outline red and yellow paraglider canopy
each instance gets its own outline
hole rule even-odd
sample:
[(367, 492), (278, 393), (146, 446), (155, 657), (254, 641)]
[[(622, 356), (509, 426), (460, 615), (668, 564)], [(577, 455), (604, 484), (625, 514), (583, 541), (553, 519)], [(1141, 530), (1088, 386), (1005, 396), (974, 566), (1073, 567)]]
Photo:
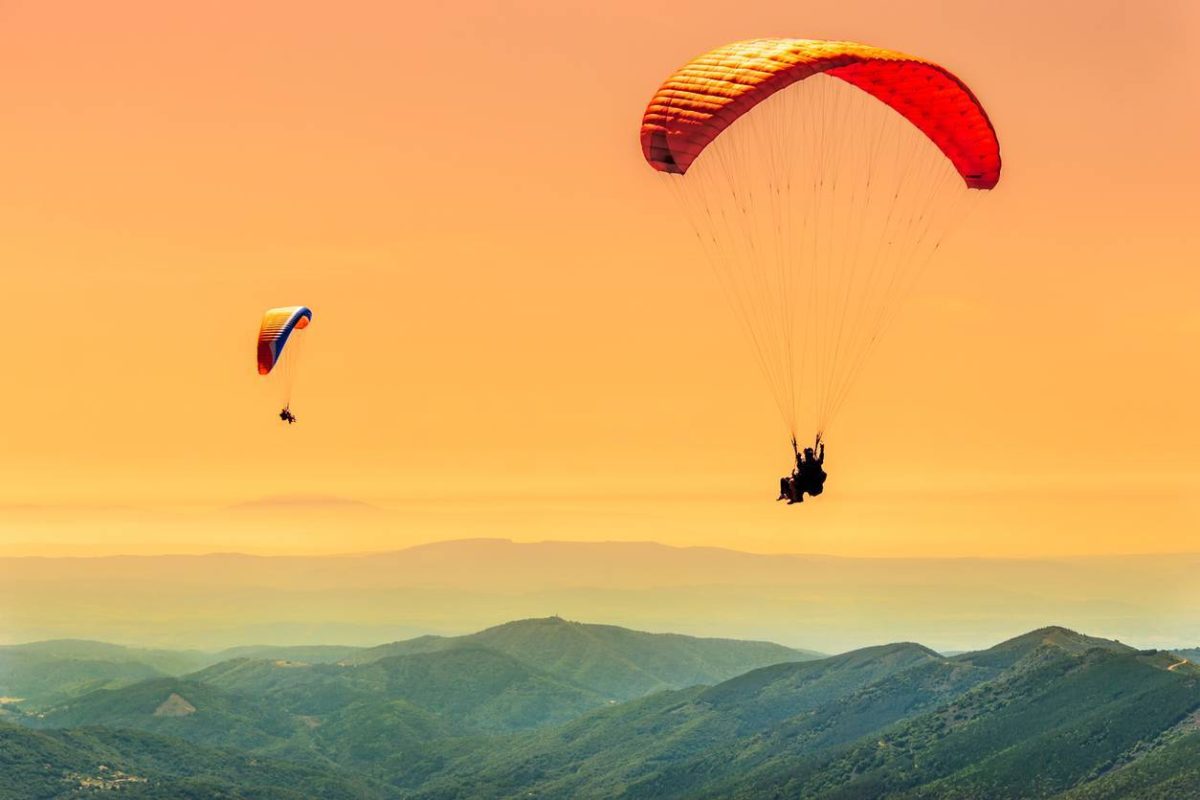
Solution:
[(734, 42), (698, 56), (671, 74), (655, 92), (642, 117), (639, 140), (644, 157), (675, 195), (758, 357), (759, 366), (793, 438), (805, 440), (825, 432), (917, 277), (973, 202), (997, 185), (1002, 170), (998, 139), (989, 116), (973, 92), (945, 67), (921, 58), (853, 42), (779, 38)]
[(986, 112), (971, 91), (949, 71), (936, 64), (901, 53), (852, 42), (799, 39), (756, 39), (722, 46), (688, 62), (665, 81), (645, 110), (641, 131), (642, 153), (656, 170), (684, 174), (696, 158), (729, 125), (772, 94), (816, 74), (826, 74), (858, 87), (894, 109), (920, 130), (946, 155), (971, 189), (992, 189), (999, 180), (1001, 165), (998, 140)]

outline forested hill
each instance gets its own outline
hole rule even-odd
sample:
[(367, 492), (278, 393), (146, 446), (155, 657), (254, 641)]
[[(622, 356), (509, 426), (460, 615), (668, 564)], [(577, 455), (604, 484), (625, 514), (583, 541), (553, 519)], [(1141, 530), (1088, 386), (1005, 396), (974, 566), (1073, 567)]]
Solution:
[(718, 682), (760, 666), (782, 662), (818, 659), (821, 653), (784, 647), (771, 643), (647, 633), (610, 625), (585, 624), (551, 617), (512, 622), (463, 637), (424, 637), (359, 651), (345, 659), (350, 663), (362, 664), (389, 656), (450, 650), (462, 647), (482, 647), (506, 653), (537, 668), (581, 683), (610, 696), (627, 699), (655, 690)]
[[(760, 643), (710, 642), (549, 619), (518, 621), (466, 637), (421, 639), (352, 652), (335, 661), (235, 657), (179, 677), (158, 673), (142, 679), (122, 673), (110, 687), (93, 691), (55, 690), (66, 700), (38, 708), (8, 698), (0, 735), (0, 799), (80, 797), (109, 785), (132, 797), (379, 798), (694, 798), (939, 799), (1175, 800), (1200, 794), (1200, 668), (1171, 652), (1141, 649), (1057, 627), (1039, 629), (979, 651), (947, 657), (917, 643), (887, 644), (818, 659)], [(746, 659), (790, 656), (722, 680), (669, 683), (731, 667), (728, 658), (740, 651)], [(60, 674), (78, 688), (81, 673), (65, 669)], [(80, 664), (99, 664), (95, 647)]]

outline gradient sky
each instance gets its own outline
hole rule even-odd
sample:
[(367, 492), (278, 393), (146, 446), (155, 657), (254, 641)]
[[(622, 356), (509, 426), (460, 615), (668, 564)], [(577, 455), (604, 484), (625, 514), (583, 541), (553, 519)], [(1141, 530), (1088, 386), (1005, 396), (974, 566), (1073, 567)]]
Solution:
[[(459, 536), (578, 539), (646, 539), (762, 551), (882, 555), (1038, 555), (1196, 550), (1200, 507), (1200, 270), (1200, 67), (1200, 15), (1194, 2), (991, 2), (581, 2), (557, 0), (439, 3), (110, 3), (0, 2), (0, 267), (5, 279), (4, 391), (0, 391), (0, 554), (197, 551), (316, 552), (386, 549)], [(670, 69), (712, 46), (750, 36), (846, 38), (920, 54), (954, 69), (988, 106), (1005, 151), (1005, 178), (944, 249), (857, 385), (829, 441), (830, 490), (819, 502), (786, 511), (770, 501), (789, 454), (777, 414), (722, 294), (692, 248), (674, 203), (640, 157), (636, 133), (644, 103)], [(251, 362), (261, 309), (297, 302), (316, 312), (294, 401), (300, 425), (284, 427)]]

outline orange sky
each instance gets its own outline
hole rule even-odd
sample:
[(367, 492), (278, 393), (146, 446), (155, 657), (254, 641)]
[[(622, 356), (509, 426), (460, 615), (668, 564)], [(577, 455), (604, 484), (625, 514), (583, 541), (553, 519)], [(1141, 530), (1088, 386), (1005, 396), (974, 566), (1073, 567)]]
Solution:
[[(292, 3), (43, 2), (0, 4), (0, 268), (5, 278), (5, 387), (0, 396), (0, 554), (199, 551), (308, 552), (383, 549), (466, 535), (575, 539), (646, 539), (764, 551), (888, 555), (1028, 555), (1196, 550), (1200, 506), (1200, 359), (1200, 193), (1199, 15), (1194, 3), (1052, 2), (639, 3), (522, 1), (406, 4), (352, 0), (315, 9)], [(644, 103), (670, 69), (702, 51), (734, 39), (763, 35), (853, 39), (930, 57), (957, 72), (987, 104), (1005, 151), (1005, 178), (944, 249), (860, 381), (830, 441), (830, 489), (820, 502), (786, 511), (770, 501), (789, 456), (776, 412), (719, 289), (692, 249), (675, 205), (640, 157), (636, 131)], [(258, 316), (265, 307), (297, 303), (316, 312), (294, 403), (301, 424), (283, 427), (251, 363)], [(457, 500), (464, 481), (483, 496)]]

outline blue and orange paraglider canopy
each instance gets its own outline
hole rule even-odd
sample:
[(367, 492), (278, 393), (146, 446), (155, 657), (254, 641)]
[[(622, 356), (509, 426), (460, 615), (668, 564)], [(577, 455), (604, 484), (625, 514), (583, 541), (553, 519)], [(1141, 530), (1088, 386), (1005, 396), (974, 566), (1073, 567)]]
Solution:
[(279, 361), (290, 337), (294, 331), (306, 329), (312, 318), (312, 311), (306, 306), (290, 306), (268, 309), (264, 314), (260, 328), (257, 346), (257, 372), (262, 375), (268, 375)]

